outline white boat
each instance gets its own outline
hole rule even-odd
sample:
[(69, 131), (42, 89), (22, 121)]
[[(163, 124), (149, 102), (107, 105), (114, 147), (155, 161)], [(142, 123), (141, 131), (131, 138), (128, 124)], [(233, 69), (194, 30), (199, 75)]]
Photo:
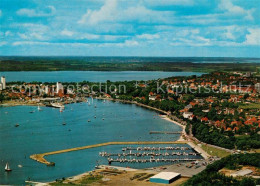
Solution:
[(5, 170), (7, 172), (8, 172), (12, 171), (8, 163), (6, 163)]
[(38, 104), (38, 109), (37, 107), (38, 111), (41, 111), (42, 110)]
[(51, 103), (51, 107), (52, 106), (56, 108), (60, 108), (64, 109), (65, 107), (63, 104), (59, 103)]

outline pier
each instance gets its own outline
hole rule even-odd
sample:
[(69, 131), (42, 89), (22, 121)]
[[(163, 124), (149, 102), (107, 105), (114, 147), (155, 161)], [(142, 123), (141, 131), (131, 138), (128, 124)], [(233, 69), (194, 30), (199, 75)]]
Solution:
[(149, 163), (156, 162), (154, 163), (161, 162), (179, 162), (194, 161), (201, 160), (199, 159), (190, 158), (178, 159), (170, 159), (160, 158), (154, 159), (156, 158), (144, 159), (134, 159), (136, 158), (131, 159), (117, 158), (118, 159), (108, 158), (108, 162), (110, 166), (112, 162), (127, 163), (147, 163), (151, 162)]
[(149, 134), (180, 134), (183, 132), (181, 131), (173, 132), (165, 131), (150, 131)]
[(103, 146), (114, 145), (139, 145), (137, 144), (144, 145), (161, 144), (187, 144), (187, 141), (164, 141), (166, 142), (160, 141), (162, 142), (154, 141), (147, 141), (139, 142), (141, 141), (137, 141), (135, 142), (109, 142), (97, 144), (85, 146), (73, 148), (65, 149), (56, 151), (48, 152), (40, 154), (34, 154), (30, 156), (30, 158), (41, 163), (48, 165), (48, 166), (55, 165), (55, 164), (56, 163), (47, 161), (44, 157), (50, 155), (58, 154), (75, 151), (87, 149), (99, 147)]

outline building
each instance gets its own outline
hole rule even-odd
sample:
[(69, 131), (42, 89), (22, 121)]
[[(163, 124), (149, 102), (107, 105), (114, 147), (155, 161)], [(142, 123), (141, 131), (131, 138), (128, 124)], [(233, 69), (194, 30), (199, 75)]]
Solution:
[(56, 87), (56, 91), (57, 95), (61, 90), (63, 93), (63, 87), (61, 83), (59, 82), (57, 82)]
[(6, 80), (5, 76), (2, 76), (1, 79), (2, 88), (3, 90), (6, 89)]
[(245, 176), (252, 173), (253, 171), (249, 169), (243, 169), (245, 170), (240, 170), (231, 174), (230, 175), (234, 177), (241, 176)]
[(180, 173), (170, 172), (160, 172), (160, 173), (153, 176), (149, 179), (151, 181), (149, 182), (158, 183), (169, 184), (178, 179), (182, 176), (181, 175)]
[(49, 88), (50, 87), (46, 86), (44, 88), (44, 93), (47, 94), (49, 93)]
[(187, 119), (191, 117), (193, 114), (192, 112), (184, 112), (183, 115), (183, 117)]
[(256, 83), (255, 86), (256, 91), (259, 93), (260, 93), (260, 83)]

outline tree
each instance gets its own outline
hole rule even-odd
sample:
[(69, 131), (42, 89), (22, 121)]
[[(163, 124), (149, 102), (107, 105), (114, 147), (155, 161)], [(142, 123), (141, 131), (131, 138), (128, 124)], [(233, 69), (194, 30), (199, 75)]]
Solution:
[(3, 94), (1, 92), (0, 97), (0, 102), (2, 103), (5, 98)]

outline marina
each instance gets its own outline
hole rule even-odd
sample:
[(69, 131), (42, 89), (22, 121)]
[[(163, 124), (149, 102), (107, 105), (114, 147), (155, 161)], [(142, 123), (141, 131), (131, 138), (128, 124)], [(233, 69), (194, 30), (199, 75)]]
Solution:
[[(0, 172), (0, 176), (1, 184), (24, 184), (24, 180), (45, 181), (50, 181), (58, 178), (67, 177), (95, 169), (96, 164), (96, 160), (101, 160), (100, 164), (108, 164), (107, 159), (99, 156), (99, 152), (103, 151), (117, 153), (122, 153), (122, 148), (130, 147), (135, 148), (143, 146), (148, 147), (171, 146), (190, 147), (183, 142), (176, 142), (179, 138), (180, 134), (164, 135), (150, 135), (148, 131), (180, 131), (181, 127), (163, 119), (158, 115), (155, 116), (155, 111), (145, 109), (135, 105), (123, 104), (116, 102), (93, 99), (93, 104), (90, 98), (91, 106), (86, 103), (78, 103), (66, 104), (65, 108), (61, 114), (57, 108), (40, 106), (41, 111), (38, 111), (38, 105), (32, 106), (0, 107), (0, 137), (6, 140), (0, 143), (0, 154), (1, 159), (0, 165), (4, 171), (7, 161), (13, 171), (5, 175), (5, 171)], [(47, 152), (52, 152), (64, 149), (72, 149), (76, 147), (82, 147), (105, 143), (109, 143), (105, 146), (99, 146), (92, 148), (72, 151), (44, 156), (48, 162), (54, 162), (56, 166), (48, 166), (33, 160), (29, 157), (34, 154), (43, 154)], [(154, 163), (132, 163), (131, 167), (139, 168), (152, 167)], [(146, 144), (138, 144), (138, 141), (148, 143)], [(158, 162), (157, 165), (159, 165), (164, 162)], [(19, 127), (14, 126), (19, 123)], [(169, 146), (166, 142), (170, 142)]]
[(158, 158), (142, 159), (134, 159), (136, 158), (131, 159), (117, 158), (118, 159), (108, 158), (108, 163), (109, 165), (113, 162), (126, 163), (124, 162), (131, 163), (140, 163), (157, 162), (155, 163), (159, 162), (163, 162), (178, 163), (188, 161), (196, 161), (199, 159), (192, 159), (188, 158), (180, 159), (172, 159)]
[(40, 154), (36, 154), (30, 155), (30, 158), (36, 161), (47, 165), (48, 166), (54, 166), (55, 164), (54, 162), (50, 162), (45, 159), (44, 157), (46, 156), (58, 154), (65, 153), (73, 151), (77, 151), (82, 150), (99, 147), (113, 145), (124, 145), (129, 144), (127, 145), (145, 144), (185, 144), (188, 142), (184, 141), (164, 141), (166, 142), (160, 141), (137, 141), (135, 142), (109, 142), (98, 144), (90, 145), (79, 147), (74, 148), (66, 149), (50, 152)]
[(199, 159), (203, 159), (201, 156), (201, 154), (197, 152), (193, 149), (188, 147), (178, 146), (146, 146), (142, 147), (138, 146), (140, 147), (125, 147), (121, 149), (123, 153), (112, 153), (104, 151), (103, 152), (99, 152), (99, 156), (107, 158), (108, 164), (115, 163), (115, 162), (124, 163), (156, 163), (160, 162), (169, 163), (169, 162), (174, 163), (178, 162), (195, 161)]

